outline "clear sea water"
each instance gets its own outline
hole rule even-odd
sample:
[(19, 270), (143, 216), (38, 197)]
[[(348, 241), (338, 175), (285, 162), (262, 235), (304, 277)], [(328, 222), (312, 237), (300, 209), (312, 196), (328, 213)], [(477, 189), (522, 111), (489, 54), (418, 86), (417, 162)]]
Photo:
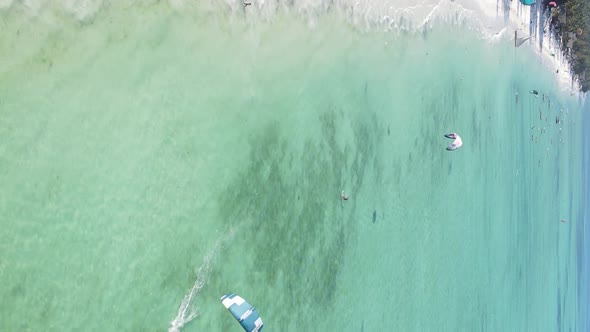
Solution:
[[(0, 331), (241, 331), (240, 327), (218, 300), (224, 293), (237, 292), (257, 308), (268, 331), (588, 331), (587, 199), (588, 109), (579, 98), (560, 91), (552, 74), (527, 47), (514, 49), (510, 36), (488, 39), (469, 20), (445, 19), (425, 28), (401, 18), (390, 31), (332, 3), (319, 6), (242, 6), (232, 2), (186, 4), (151, 1), (140, 3), (3, 1), (0, 18)], [(459, 132), (465, 145), (457, 151), (446, 152), (446, 133)], [(347, 202), (340, 199), (342, 189), (351, 197)]]

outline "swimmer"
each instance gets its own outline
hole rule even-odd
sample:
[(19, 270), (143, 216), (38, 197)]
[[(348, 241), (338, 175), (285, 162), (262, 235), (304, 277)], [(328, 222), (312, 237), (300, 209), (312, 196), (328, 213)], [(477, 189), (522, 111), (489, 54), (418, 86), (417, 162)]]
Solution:
[(341, 199), (344, 200), (348, 200), (349, 198), (350, 197), (346, 195), (344, 191), (342, 191), (341, 194)]
[(461, 147), (462, 145), (462, 140), (460, 136), (456, 133), (449, 133), (451, 134), (446, 134), (444, 135), (445, 137), (450, 139), (454, 139), (453, 143), (446, 148), (446, 150), (451, 151), (455, 150)]

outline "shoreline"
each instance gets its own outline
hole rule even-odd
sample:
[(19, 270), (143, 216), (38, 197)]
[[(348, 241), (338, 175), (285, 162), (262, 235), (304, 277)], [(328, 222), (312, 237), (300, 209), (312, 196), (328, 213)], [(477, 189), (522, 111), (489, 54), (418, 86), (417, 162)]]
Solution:
[[(542, 27), (541, 18), (537, 17), (531, 22), (531, 10), (538, 8), (520, 4), (519, 0), (445, 0), (425, 0), (419, 3), (409, 0), (396, 0), (396, 6), (391, 6), (391, 1), (378, 1), (370, 3), (362, 3), (355, 0), (345, 0), (339, 5), (352, 24), (365, 29), (385, 26), (387, 30), (411, 30), (423, 27), (437, 21), (441, 18), (453, 20), (473, 19), (478, 21), (483, 33), (493, 40), (498, 37), (513, 39), (515, 29), (520, 36), (526, 37), (533, 31), (533, 38), (527, 43), (533, 52), (539, 55), (539, 62), (553, 73), (559, 91), (584, 97), (579, 84), (570, 72), (570, 65), (550, 33), (538, 33)], [(43, 12), (53, 13), (56, 9), (51, 6), (30, 5), (35, 2), (22, 4), (11, 1), (0, 1), (0, 13), (15, 10), (29, 12), (32, 17), (43, 17)], [(98, 4), (91, 8), (62, 4), (58, 11), (66, 11), (78, 22), (92, 21), (104, 9)], [(312, 26), (318, 12), (329, 12), (321, 2), (319, 4), (305, 3), (296, 6), (300, 15), (309, 15), (307, 18)], [(272, 17), (272, 7), (283, 8), (274, 4), (258, 1), (252, 7), (252, 19)], [(187, 2), (169, 0), (167, 5), (176, 10), (184, 9), (189, 10)], [(237, 1), (228, 13), (243, 13), (243, 9)], [(41, 19), (53, 22), (56, 17), (49, 13), (49, 18)], [(519, 47), (526, 48), (526, 44)]]
[(487, 26), (509, 28), (512, 30), (503, 32), (509, 32), (509, 37), (513, 38), (514, 31), (518, 32), (519, 37), (523, 37), (532, 36), (531, 42), (527, 42), (519, 47), (522, 48), (528, 45), (530, 50), (538, 56), (538, 61), (551, 71), (561, 92), (568, 92), (570, 96), (578, 95), (585, 96), (580, 90), (580, 85), (570, 72), (570, 64), (565, 57), (562, 50), (555, 42), (554, 36), (549, 32), (542, 32), (542, 17), (537, 16), (534, 21), (531, 21), (531, 7), (523, 5), (517, 0), (510, 0), (507, 7), (504, 6), (507, 0), (490, 0), (480, 0), (477, 4), (467, 3), (469, 0), (458, 0), (462, 6), (468, 8), (474, 6), (478, 8), (469, 8), (479, 11), (482, 15), (482, 19), (488, 18)]

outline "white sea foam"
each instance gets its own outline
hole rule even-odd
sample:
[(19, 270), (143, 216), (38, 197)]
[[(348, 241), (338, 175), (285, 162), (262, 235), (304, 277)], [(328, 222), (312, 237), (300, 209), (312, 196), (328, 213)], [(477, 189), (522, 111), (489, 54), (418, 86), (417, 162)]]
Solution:
[[(274, 20), (279, 15), (298, 15), (309, 22), (313, 27), (319, 16), (329, 13), (338, 13), (354, 26), (364, 31), (376, 29), (399, 33), (411, 32), (424, 33), (440, 24), (458, 25), (481, 33), (484, 38), (492, 42), (497, 42), (511, 39), (516, 29), (522, 37), (528, 35), (531, 18), (531, 7), (522, 5), (517, 1), (495, 0), (384, 0), (375, 1), (365, 0), (321, 0), (285, 1), (247, 0), (253, 4), (244, 10), (243, 4), (244, 0), (205, 0), (195, 3), (184, 0), (168, 0), (168, 4), (174, 9), (180, 11), (195, 11), (218, 12), (252, 21), (259, 20)], [(73, 19), (84, 22), (92, 20), (106, 7), (133, 10), (133, 5), (146, 5), (146, 1), (132, 0), (61, 0), (57, 2), (51, 2), (47, 0), (0, 0), (0, 10), (10, 10), (17, 7), (36, 17), (45, 11), (60, 11), (69, 14)], [(569, 64), (554, 39), (540, 29), (541, 35), (533, 36), (531, 43), (521, 46), (540, 55), (537, 59), (553, 72), (562, 90), (573, 92), (579, 90), (579, 85), (572, 78)], [(542, 15), (538, 15), (536, 26), (543, 26)], [(545, 41), (540, 48), (540, 39)]]
[(4, 10), (8, 8), (12, 5), (13, 1), (14, 0), (0, 0), (0, 10)]
[(74, 17), (77, 21), (86, 21), (94, 17), (98, 12), (101, 8), (103, 4), (103, 0), (63, 0), (62, 4), (65, 10)]

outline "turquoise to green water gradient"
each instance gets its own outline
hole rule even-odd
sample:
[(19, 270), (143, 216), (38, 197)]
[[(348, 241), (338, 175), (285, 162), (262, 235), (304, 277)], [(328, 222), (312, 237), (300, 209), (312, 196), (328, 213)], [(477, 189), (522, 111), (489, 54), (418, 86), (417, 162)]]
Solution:
[[(551, 75), (526, 48), (515, 50), (509, 40), (491, 43), (464, 27), (437, 26), (424, 33), (358, 32), (336, 14), (325, 14), (310, 27), (301, 20), (280, 12), (274, 20), (242, 21), (239, 15), (179, 13), (159, 5), (139, 7), (131, 14), (105, 9), (83, 25), (61, 17), (33, 19), (17, 11), (4, 13), (0, 49), (0, 331), (168, 331), (183, 300), (198, 278), (200, 284), (188, 306), (198, 314), (182, 331), (241, 331), (240, 327), (218, 300), (225, 293), (236, 292), (256, 306), (268, 331), (532, 331), (581, 330), (577, 298), (575, 225), (581, 201), (581, 111), (575, 98), (559, 93)], [(446, 133), (459, 132), (465, 145), (457, 151), (446, 152)], [(351, 198), (343, 203), (339, 197), (343, 189)], [(538, 98), (528, 93), (533, 88), (541, 93)]]

